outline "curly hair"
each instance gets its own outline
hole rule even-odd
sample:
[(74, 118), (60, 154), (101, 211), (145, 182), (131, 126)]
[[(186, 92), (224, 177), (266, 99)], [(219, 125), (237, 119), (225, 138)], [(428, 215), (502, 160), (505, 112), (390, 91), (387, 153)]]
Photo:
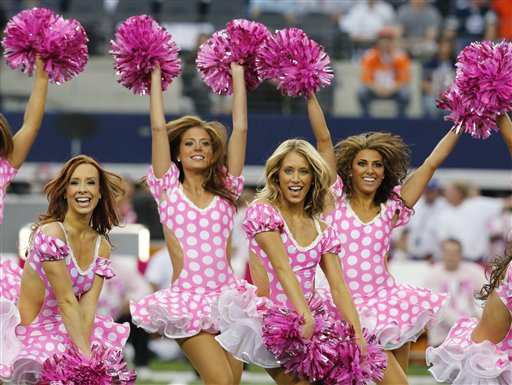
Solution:
[[(179, 153), (179, 149), (184, 133), (192, 128), (200, 128), (206, 131), (212, 143), (212, 159), (209, 165), (204, 171), (205, 180), (203, 184), (204, 189), (229, 201), (232, 205), (236, 207), (236, 196), (229, 190), (225, 187), (227, 164), (227, 129), (222, 123), (215, 121), (205, 121), (196, 116), (191, 116), (187, 115), (175, 120), (168, 122), (166, 126), (171, 155), (171, 160), (178, 168), (180, 172), (179, 179), (183, 183), (184, 175), (182, 165), (178, 160)], [(145, 177), (142, 181), (145, 182)]]
[(4, 115), (0, 113), (0, 157), (6, 158), (8, 156), (12, 153), (14, 147), (12, 131), (8, 122)]
[(378, 132), (368, 132), (362, 134), (351, 136), (339, 142), (335, 146), (335, 155), (338, 175), (342, 178), (347, 196), (350, 197), (353, 193), (353, 186), (351, 178), (353, 163), (354, 159), (360, 151), (368, 149), (377, 151), (382, 156), (384, 167), (385, 176), (375, 195), (374, 201), (377, 205), (385, 202), (394, 194), (393, 189), (396, 185), (401, 185), (408, 174), (410, 158), (410, 152), (408, 147), (399, 136), (390, 133)]
[(326, 203), (326, 199), (332, 199), (331, 186), (334, 182), (333, 177), (329, 170), (327, 165), (321, 156), (313, 146), (307, 141), (300, 139), (290, 139), (281, 143), (271, 156), (267, 160), (265, 166), (265, 179), (266, 183), (264, 188), (256, 194), (256, 198), (266, 199), (277, 204), (282, 200), (282, 192), (278, 183), (280, 169), (285, 156), (291, 152), (295, 152), (303, 156), (307, 161), (311, 168), (313, 178), (312, 183), (305, 200), (304, 208), (307, 213), (312, 216), (320, 215), (323, 211)]
[(486, 274), (489, 278), (489, 283), (483, 285), (480, 291), (475, 294), (475, 298), (479, 300), (487, 300), (489, 296), (498, 286), (500, 284), (506, 273), (507, 268), (512, 261), (512, 251), (510, 247), (507, 247), (503, 256), (496, 257), (490, 262), (486, 272)]
[(99, 178), (99, 185), (101, 197), (97, 205), (94, 209), (91, 220), (91, 227), (99, 234), (103, 236), (110, 243), (108, 233), (114, 226), (118, 226), (120, 222), (120, 216), (117, 210), (117, 201), (124, 195), (125, 191), (124, 185), (121, 177), (104, 169), (97, 161), (90, 157), (85, 155), (79, 155), (67, 161), (62, 168), (57, 176), (45, 186), (45, 191), (49, 203), (47, 213), (39, 214), (38, 221), (33, 227), (33, 231), (44, 224), (57, 221), (62, 222), (68, 210), (67, 200), (65, 199), (66, 189), (73, 173), (81, 164), (90, 164), (98, 170)]

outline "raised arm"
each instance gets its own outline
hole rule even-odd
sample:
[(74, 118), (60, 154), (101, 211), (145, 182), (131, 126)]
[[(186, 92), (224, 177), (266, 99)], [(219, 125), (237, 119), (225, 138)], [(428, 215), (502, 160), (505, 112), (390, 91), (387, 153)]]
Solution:
[(151, 73), (150, 109), (150, 120), (152, 136), (152, 164), (155, 176), (160, 179), (169, 168), (171, 163), (171, 158), (170, 147), (167, 134), (163, 102), (161, 71), (159, 65)]
[[(55, 295), (60, 313), (65, 327), (71, 339), (81, 352), (88, 356), (91, 354), (88, 335), (86, 336), (84, 322), (79, 303), (73, 292), (72, 285), (66, 265), (64, 260), (48, 261), (42, 262), (42, 267), (47, 277), (54, 295)], [(43, 233), (49, 236), (57, 237), (63, 241), (65, 237), (61, 228), (55, 223), (44, 226)]]
[(35, 76), (33, 87), (25, 112), (22, 126), (13, 137), (14, 148), (8, 159), (10, 164), (17, 169), (23, 164), (36, 138), (40, 128), (44, 114), (45, 109), (48, 85), (48, 74), (43, 70), (44, 64), (40, 58), (37, 58)]
[[(85, 335), (89, 341), (94, 324), (98, 300), (103, 286), (104, 278), (101, 276), (95, 275), (92, 286), (87, 292), (82, 295), (79, 302)], [(102, 257), (106, 259), (110, 259), (110, 245), (102, 238), (99, 254)]]
[(288, 255), (284, 245), (277, 231), (268, 231), (259, 233), (255, 236), (255, 240), (267, 255), (288, 298), (297, 313), (304, 316), (305, 322), (301, 329), (304, 337), (310, 339), (314, 331), (315, 322), (309, 308), (298, 280), (288, 261)]
[(320, 261), (320, 266), (329, 284), (331, 294), (334, 302), (343, 319), (350, 323), (354, 328), (355, 334), (358, 340), (358, 343), (364, 347), (365, 345), (358, 313), (353, 302), (352, 297), (343, 277), (342, 270), (338, 255), (332, 254), (324, 254)]
[(327, 163), (334, 176), (336, 176), (336, 161), (334, 153), (334, 148), (332, 142), (331, 135), (325, 120), (324, 115), (315, 95), (313, 93), (307, 100), (307, 109), (310, 122), (317, 144), (317, 149)]
[(248, 123), (247, 122), (247, 104), (245, 78), (243, 66), (236, 63), (231, 63), (233, 89), (232, 120), (233, 127), (231, 136), (228, 143), (227, 152), (228, 162), (227, 160), (228, 171), (235, 176), (240, 176), (243, 170), (246, 148)]
[(507, 146), (510, 155), (512, 156), (512, 123), (510, 118), (508, 114), (506, 113), (497, 118), (497, 124), (500, 129), (501, 134)]
[(417, 202), (425, 190), (428, 183), (436, 170), (448, 156), (454, 148), (460, 137), (462, 130), (457, 134), (450, 130), (441, 140), (423, 163), (411, 176), (404, 185), (401, 192), (401, 196), (404, 200), (407, 206), (412, 208)]

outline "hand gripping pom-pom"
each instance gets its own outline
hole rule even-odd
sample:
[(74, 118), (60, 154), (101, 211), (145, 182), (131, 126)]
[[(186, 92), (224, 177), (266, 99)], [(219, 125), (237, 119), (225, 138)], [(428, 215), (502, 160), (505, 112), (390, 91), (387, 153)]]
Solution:
[(310, 340), (304, 338), (301, 333), (301, 326), (304, 322), (304, 317), (291, 310), (280, 308), (272, 308), (264, 315), (263, 340), (268, 350), (273, 353), (288, 373), (300, 379), (306, 379), (310, 381), (317, 381), (326, 376), (336, 362), (337, 350), (337, 338), (333, 331), (332, 323), (321, 310), (313, 313), (316, 324), (314, 333)]
[(276, 79), (278, 83), (278, 89), (284, 94), (294, 97), (303, 95), (307, 97), (316, 92), (322, 87), (328, 86), (333, 76), (333, 72), (330, 66), (330, 59), (324, 48), (310, 38), (301, 30), (296, 27), (276, 31), (275, 35), (262, 45), (258, 52), (257, 65), (260, 76), (265, 79)]
[(382, 381), (383, 377), (383, 373), (387, 364), (387, 357), (378, 343), (376, 336), (370, 333), (366, 330), (363, 330), (363, 337), (366, 342), (366, 354), (362, 354), (360, 348), (356, 342), (353, 327), (344, 322), (336, 321), (334, 328), (339, 337), (337, 348), (337, 360), (332, 369), (323, 380), (326, 385), (342, 385), (346, 384), (357, 385), (364, 385), (374, 381)]
[(512, 104), (512, 43), (507, 42), (496, 43), (486, 41), (472, 43), (461, 52), (458, 57), (456, 76), (454, 84), (441, 93), (438, 107), (452, 111), (445, 119), (455, 122), (453, 129), (457, 131), (461, 129), (475, 138), (488, 138), (492, 131), (497, 131), (496, 120), (497, 116), (511, 110)]
[(42, 31), (47, 28), (53, 16), (53, 11), (45, 8), (34, 8), (22, 11), (13, 17), (7, 24), (2, 41), (5, 59), (8, 66), (13, 69), (19, 69), (31, 76), (35, 68), (36, 57), (40, 47), (42, 38)]
[(79, 385), (128, 385), (135, 384), (136, 378), (136, 374), (127, 368), (126, 363), (122, 361), (122, 350), (96, 345), (92, 348), (92, 354), (90, 358), (87, 358), (73, 345), (67, 348), (63, 355), (55, 355), (43, 362), (42, 378), (38, 385), (66, 385), (70, 384)]
[(245, 81), (247, 90), (252, 92), (262, 81), (256, 67), (256, 53), (260, 46), (270, 37), (270, 33), (264, 25), (258, 22), (241, 19), (236, 19), (227, 23), (226, 29), (215, 32), (212, 37), (202, 44), (198, 51), (196, 62), (196, 66), (204, 82), (215, 92), (222, 95), (230, 95), (233, 91), (230, 63), (234, 62), (243, 64), (245, 68)]
[(39, 52), (41, 58), (44, 63), (44, 70), (48, 73), (49, 81), (58, 84), (66, 82), (83, 71), (88, 61), (88, 50), (87, 45), (88, 39), (85, 31), (79, 22), (74, 19), (66, 19), (59, 16), (52, 18), (48, 25), (48, 27), (42, 30), (42, 37)]
[(118, 76), (118, 82), (138, 95), (149, 94), (151, 82), (151, 71), (159, 64), (162, 77), (162, 90), (166, 90), (173, 79), (181, 73), (181, 60), (178, 56), (179, 48), (173, 40), (171, 35), (151, 17), (146, 15), (132, 16), (122, 23), (115, 34), (116, 40), (111, 42), (112, 48), (109, 52), (115, 59), (114, 68)]

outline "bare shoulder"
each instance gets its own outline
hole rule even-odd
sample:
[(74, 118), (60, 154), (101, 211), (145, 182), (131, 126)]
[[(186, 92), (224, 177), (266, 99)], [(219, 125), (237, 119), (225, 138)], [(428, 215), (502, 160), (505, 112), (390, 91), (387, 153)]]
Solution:
[(66, 242), (66, 237), (63, 229), (60, 223), (56, 221), (55, 222), (51, 222), (43, 225), (40, 227), (40, 230), (44, 235), (49, 236), (55, 237), (64, 242)]

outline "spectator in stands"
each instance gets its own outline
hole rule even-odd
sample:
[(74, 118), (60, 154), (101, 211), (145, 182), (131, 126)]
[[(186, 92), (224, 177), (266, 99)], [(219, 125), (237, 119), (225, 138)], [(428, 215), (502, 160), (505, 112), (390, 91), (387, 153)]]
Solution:
[(488, 225), (490, 220), (495, 217), (500, 215), (504, 209), (512, 207), (512, 197), (503, 198), (499, 198), (480, 196), (469, 197), (468, 194), (469, 187), (468, 183), (461, 181), (455, 181), (447, 184), (444, 189), (444, 194), (449, 204), (449, 206), (438, 215), (434, 226), (435, 236), (438, 242), (448, 238), (453, 238), (457, 239), (461, 242), (464, 253), (464, 257), (468, 260), (475, 262), (483, 263), (486, 259), (490, 244), (490, 233)]
[(394, 25), (396, 21), (396, 14), (392, 6), (381, 0), (359, 0), (348, 12), (345, 17), (341, 18), (339, 23), (341, 31), (348, 33), (354, 46), (354, 53), (358, 58), (360, 52), (367, 48), (371, 47), (376, 42), (379, 32), (385, 27)]
[(446, 309), (444, 318), (428, 332), (428, 342), (429, 346), (438, 346), (443, 342), (451, 328), (458, 319), (462, 317), (477, 317), (481, 314), (481, 309), (473, 297), (474, 293), (486, 282), (484, 269), (479, 265), (473, 262), (463, 260), (463, 251), (461, 243), (457, 239), (449, 238), (441, 242), (441, 251), (442, 259), (433, 266), (429, 271), (424, 285), (436, 292), (449, 294), (448, 299), (449, 303)]
[(398, 24), (400, 33), (403, 39), (403, 46), (411, 56), (413, 58), (424, 60), (435, 54), (437, 45), (436, 40), (439, 34), (442, 19), (438, 10), (433, 6), (428, 3), (428, 0), (410, 0), (409, 3), (401, 5), (398, 10)]
[(396, 47), (396, 30), (392, 28), (388, 27), (383, 29), (379, 32), (376, 46), (367, 50), (364, 54), (361, 63), (361, 78), (362, 84), (358, 92), (358, 97), (364, 117), (369, 117), (369, 113), (370, 103), (376, 99), (389, 100), (394, 100), (397, 104), (399, 117), (404, 117), (406, 108), (410, 100), (410, 92), (409, 88), (410, 76), (410, 60), (407, 54), (402, 50)]
[(195, 113), (210, 113), (212, 109), (213, 92), (203, 81), (198, 71), (197, 71), (195, 62), (199, 48), (209, 37), (209, 35), (203, 32), (198, 35), (195, 49), (188, 54), (184, 59), (183, 72), (182, 70), (183, 95), (191, 99), (194, 107), (193, 108)]
[(321, 13), (329, 15), (333, 18), (334, 21), (338, 22), (357, 4), (357, 0), (310, 0), (306, 1), (299, 1), (297, 5), (298, 12), (302, 15), (302, 14), (313, 13)]
[(295, 18), (299, 1), (295, 0), (249, 0), (249, 10), (250, 16), (257, 19), (263, 12), (276, 13), (282, 14), (289, 25), (291, 25)]
[(449, 205), (441, 194), (440, 184), (436, 179), (432, 179), (428, 184), (424, 193), (414, 208), (414, 214), (405, 229), (406, 235), (406, 245), (409, 257), (416, 260), (431, 260), (435, 255), (439, 255), (439, 245), (436, 239), (434, 230), (437, 216)]
[(446, 21), (446, 34), (451, 37), (455, 37), (456, 41), (456, 48), (457, 52), (461, 51), (464, 47), (474, 41), (487, 40), (494, 40), (497, 36), (497, 15), (489, 5), (487, 0), (468, 0), (464, 2), (456, 2), (455, 7), (451, 14)]
[(512, 42), (512, 9), (511, 5), (508, 1), (500, 0), (492, 0), (492, 7), (498, 17), (497, 36), (498, 39), (505, 39)]
[(128, 177), (123, 177), (123, 182), (126, 192), (124, 196), (117, 202), (117, 207), (122, 219), (121, 220), (122, 225), (128, 224), (132, 224), (137, 223), (137, 214), (134, 208), (132, 199), (135, 189), (135, 185), (133, 181)]
[(433, 118), (442, 115), (445, 111), (437, 108), (436, 103), (436, 99), (442, 91), (448, 87), (453, 81), (455, 77), (456, 63), (456, 57), (455, 46), (453, 38), (447, 37), (441, 37), (438, 42), (436, 55), (424, 63), (422, 69), (422, 97), (423, 111), (426, 116)]

